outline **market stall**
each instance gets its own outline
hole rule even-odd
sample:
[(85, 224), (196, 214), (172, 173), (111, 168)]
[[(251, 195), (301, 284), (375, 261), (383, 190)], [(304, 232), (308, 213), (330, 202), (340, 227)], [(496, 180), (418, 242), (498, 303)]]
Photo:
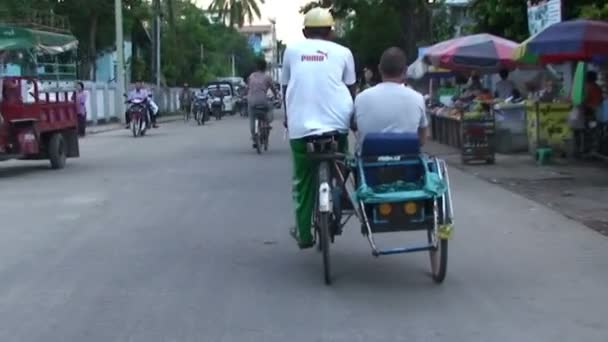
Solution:
[[(530, 141), (530, 151), (538, 156), (540, 150), (552, 149), (551, 154), (564, 154), (573, 149), (578, 151), (581, 147), (581, 143), (584, 139), (573, 139), (577, 134), (592, 135), (595, 142), (592, 153), (601, 153), (603, 144), (596, 142), (602, 139), (604, 129), (597, 128), (597, 123), (604, 115), (604, 109), (600, 104), (591, 108), (586, 98), (589, 84), (585, 77), (585, 70), (579, 65), (575, 79), (575, 86), (568, 102), (557, 100), (550, 102), (542, 100), (528, 106), (528, 130)], [(608, 22), (585, 20), (574, 20), (554, 24), (543, 31), (531, 37), (520, 45), (514, 52), (515, 59), (521, 62), (536, 64), (549, 64), (568, 63), (584, 61), (600, 65), (608, 59)], [(581, 122), (581, 127), (574, 127), (573, 122)], [(572, 126), (576, 129), (576, 134), (573, 134)]]
[(496, 151), (504, 154), (524, 152), (528, 151), (529, 145), (527, 122), (527, 107), (524, 101), (519, 103), (499, 103), (494, 106), (494, 111), (496, 134)]
[[(495, 162), (494, 154), (498, 147), (496, 138), (497, 127), (494, 104), (491, 91), (483, 87), (479, 75), (494, 73), (502, 69), (512, 69), (516, 66), (512, 56), (513, 50), (517, 47), (516, 43), (502, 38), (487, 34), (480, 34), (461, 37), (437, 44), (426, 51), (424, 58), (426, 62), (436, 67), (447, 69), (467, 75), (473, 75), (470, 84), (460, 87), (447, 96), (445, 95), (435, 100), (430, 108), (433, 138), (439, 142), (461, 149), (463, 162), (478, 161)], [(508, 127), (512, 120), (503, 120), (503, 131), (517, 131)], [(501, 118), (512, 117), (506, 113)], [(525, 126), (522, 118), (521, 125)]]

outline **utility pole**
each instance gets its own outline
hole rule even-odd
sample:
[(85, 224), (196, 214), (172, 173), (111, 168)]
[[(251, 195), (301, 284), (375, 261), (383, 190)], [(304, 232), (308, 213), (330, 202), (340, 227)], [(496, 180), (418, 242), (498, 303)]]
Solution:
[(277, 81), (278, 68), (277, 70), (278, 64), (278, 48), (277, 44), (276, 25), (276, 18), (271, 18), (269, 20), (272, 26), (272, 54), (271, 71), (273, 80)]
[(124, 100), (123, 96), (125, 93), (125, 80), (124, 57), (123, 21), (122, 18), (122, 0), (115, 0), (115, 19), (116, 41), (116, 81), (115, 108), (122, 123), (124, 123), (125, 119)]
[(232, 72), (232, 76), (235, 77), (236, 75), (236, 58), (234, 52), (231, 56)]
[(156, 74), (155, 76), (157, 91), (161, 90), (160, 89), (161, 83), (161, 26), (161, 13), (160, 0), (155, 0), (155, 28), (156, 26), (155, 35), (155, 70)]

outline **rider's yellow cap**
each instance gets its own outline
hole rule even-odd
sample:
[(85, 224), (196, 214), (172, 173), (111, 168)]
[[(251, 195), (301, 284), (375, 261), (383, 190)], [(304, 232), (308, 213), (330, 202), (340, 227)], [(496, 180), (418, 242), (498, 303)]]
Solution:
[(308, 11), (305, 15), (304, 23), (304, 27), (311, 28), (330, 27), (334, 27), (334, 19), (332, 15), (329, 10), (321, 7), (317, 7)]

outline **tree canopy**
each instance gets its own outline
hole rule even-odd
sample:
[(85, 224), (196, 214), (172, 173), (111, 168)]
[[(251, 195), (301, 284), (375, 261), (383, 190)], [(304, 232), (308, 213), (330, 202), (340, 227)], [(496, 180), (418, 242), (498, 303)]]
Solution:
[[(527, 17), (527, 2), (519, 0), (474, 0), (471, 7), (471, 14), (475, 23), (474, 27), (472, 28), (474, 32), (487, 32), (517, 41), (524, 41), (529, 35)], [(577, 0), (575, 1), (563, 1), (563, 11), (562, 15), (564, 20), (568, 20), (579, 17), (595, 19), (608, 19), (608, 3), (604, 0)]]
[[(455, 32), (454, 27), (456, 23), (444, 0), (429, 1), (423, 0), (314, 0), (302, 7), (300, 12), (304, 13), (314, 7), (329, 7), (346, 31), (339, 41), (352, 49), (359, 66), (374, 67), (378, 62), (379, 57), (383, 50), (390, 46), (398, 46), (405, 50), (411, 63), (416, 56), (418, 47), (435, 43), (453, 37)], [(490, 33), (517, 41), (523, 41), (529, 36), (527, 18), (527, 0), (473, 0), (468, 11), (474, 25), (465, 28), (464, 33)], [(599, 19), (608, 19), (608, 3), (604, 0), (577, 0), (575, 1), (564, 1), (563, 15), (565, 20), (580, 17)]]
[(249, 24), (255, 19), (261, 18), (260, 4), (264, 4), (266, 0), (213, 0), (209, 8), (210, 11), (218, 13), (220, 18), (228, 22), (230, 27), (237, 25), (242, 28), (246, 20)]
[[(248, 45), (247, 40), (232, 27), (209, 23), (206, 11), (197, 7), (190, 0), (159, 0), (162, 17), (161, 44), (162, 51), (161, 66), (167, 84), (174, 85), (183, 83), (200, 84), (216, 77), (229, 75), (231, 71), (230, 55), (235, 54), (237, 74), (244, 75), (252, 69), (256, 57)], [(114, 13), (114, 0), (1, 0), (0, 10), (7, 15), (18, 18), (34, 11), (58, 14), (68, 18), (71, 31), (79, 41), (78, 56), (80, 67), (80, 78), (87, 79), (94, 77), (94, 63), (99, 53), (104, 50), (114, 48), (115, 42)], [(130, 37), (136, 46), (145, 52), (143, 57), (133, 56), (130, 62), (134, 78), (151, 80), (151, 48), (148, 34), (137, 34), (137, 32), (145, 32), (147, 25), (141, 24), (151, 22), (155, 11), (150, 0), (123, 0), (123, 23), (126, 37)], [(259, 8), (251, 7), (252, 14), (259, 15)], [(256, 1), (250, 0), (246, 3), (258, 6)], [(242, 1), (231, 1), (242, 6)]]
[(443, 1), (436, 1), (432, 5), (426, 0), (379, 0), (375, 1), (361, 0), (318, 0), (310, 3), (302, 8), (300, 12), (305, 12), (316, 6), (331, 8), (332, 12), (346, 29), (341, 41), (352, 49), (360, 67), (362, 66), (375, 67), (383, 50), (390, 46), (397, 46), (405, 50), (410, 61), (417, 57), (417, 50), (419, 46), (430, 44), (437, 40), (446, 39), (453, 34), (453, 25), (443, 5)]

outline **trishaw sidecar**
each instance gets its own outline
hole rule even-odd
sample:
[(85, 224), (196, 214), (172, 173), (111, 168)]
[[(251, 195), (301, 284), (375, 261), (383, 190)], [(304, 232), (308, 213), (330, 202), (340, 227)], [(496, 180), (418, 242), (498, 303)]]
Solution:
[[(439, 283), (444, 280), (447, 267), (448, 240), (452, 234), (453, 214), (448, 172), (445, 161), (421, 153), (418, 135), (381, 133), (367, 135), (354, 162), (357, 189), (355, 197), (358, 205), (357, 216), (362, 220), (362, 233), (367, 236), (374, 256), (426, 251), (430, 253), (431, 267), (433, 279)], [(426, 241), (417, 246), (383, 249), (378, 247), (374, 240), (374, 234), (396, 232), (409, 232), (411, 231), (426, 232)]]
[[(346, 134), (338, 132), (330, 132), (307, 138), (307, 152), (310, 159), (318, 163), (317, 187), (312, 222), (317, 243), (322, 255), (325, 284), (332, 283), (330, 247), (352, 216), (356, 216), (360, 220), (363, 235), (367, 236), (374, 256), (427, 251), (430, 255), (432, 275), (435, 282), (440, 283), (444, 280), (447, 268), (447, 253), (448, 241), (452, 234), (453, 214), (449, 178), (446, 164), (443, 160), (422, 153), (417, 134), (383, 133), (366, 135), (355, 158), (348, 158), (339, 147)], [(403, 246), (387, 249), (379, 248), (374, 239), (375, 234), (394, 232), (414, 232), (424, 232), (424, 242), (416, 246)]]

